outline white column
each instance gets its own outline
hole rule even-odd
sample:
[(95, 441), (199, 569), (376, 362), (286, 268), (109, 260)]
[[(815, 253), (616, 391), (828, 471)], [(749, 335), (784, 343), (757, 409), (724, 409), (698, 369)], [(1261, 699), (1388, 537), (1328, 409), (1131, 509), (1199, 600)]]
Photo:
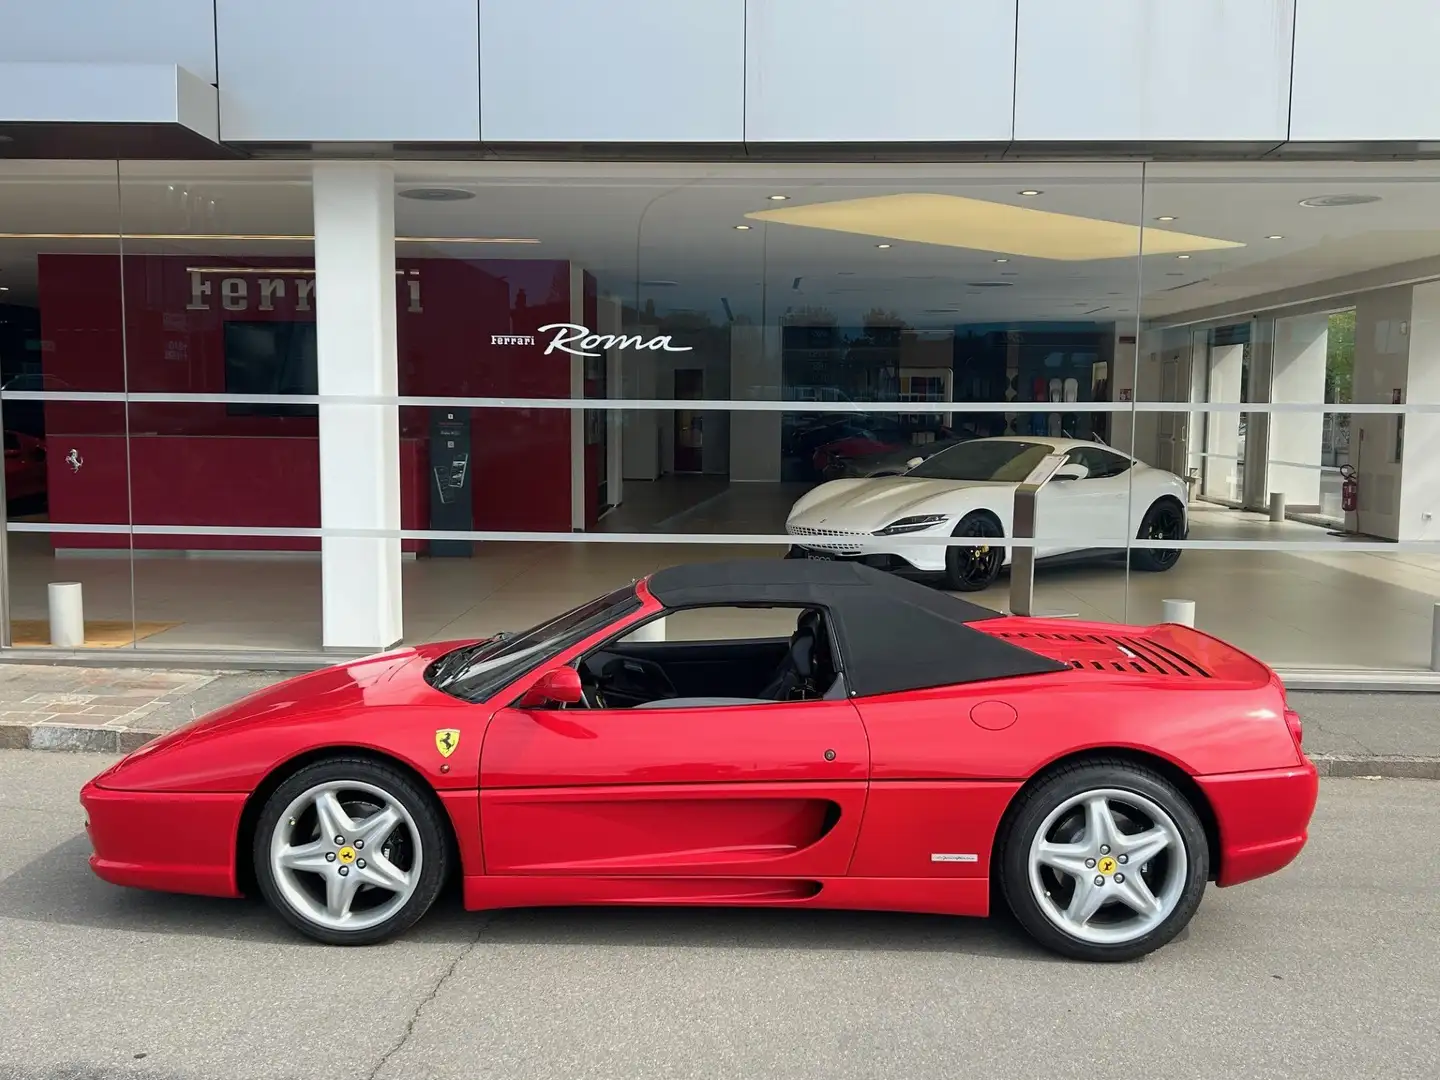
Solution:
[[(1398, 416), (1370, 417), (1387, 421), (1384, 444), (1365, 447), (1366, 456), (1394, 460), (1399, 449), (1400, 490), (1397, 539), (1401, 541), (1428, 541), (1440, 539), (1440, 414), (1418, 413), (1402, 417)], [(1440, 400), (1440, 282), (1427, 282), (1413, 287), (1406, 380), (1401, 389), (1402, 403), (1432, 404)]]
[[(1242, 491), (1242, 480), (1237, 459), (1239, 447), (1239, 416), (1238, 412), (1207, 412), (1206, 463), (1204, 473), (1203, 493), (1210, 497), (1238, 501)], [(1208, 381), (1208, 401), (1212, 403), (1238, 403), (1241, 399), (1241, 384), (1244, 344), (1212, 347), (1209, 352)]]
[[(777, 326), (731, 326), (731, 395), (734, 400), (776, 400), (781, 393), (781, 329)], [(732, 414), (730, 431), (730, 479), (735, 482), (778, 482), (781, 478), (781, 454), (782, 414), (777, 411), (744, 411)]]
[[(1269, 443), (1269, 489), (1271, 494), (1283, 494), (1288, 506), (1318, 508), (1320, 501), (1324, 413), (1318, 412), (1281, 412), (1271, 413)], [(1329, 317), (1326, 313), (1277, 320), (1273, 357), (1274, 371), (1271, 393), (1271, 402), (1316, 404), (1324, 401)]]
[[(1440, 335), (1417, 324), (1416, 360), (1410, 361), (1412, 304), (1419, 304), (1418, 324), (1425, 324), (1428, 286), (1399, 286), (1365, 293), (1357, 297), (1352, 400), (1358, 404), (1391, 404), (1398, 390), (1403, 400), (1408, 386), (1413, 401), (1429, 401), (1411, 375), (1423, 375), (1439, 361), (1440, 349), (1430, 342), (1440, 344)], [(1420, 477), (1427, 469), (1422, 461), (1421, 471), (1402, 478), (1402, 464), (1394, 458), (1398, 416), (1375, 413), (1357, 413), (1352, 416), (1350, 459), (1356, 470), (1359, 487), (1358, 512), (1347, 515), (1348, 526), (1375, 538), (1401, 541), (1421, 538), (1412, 531), (1420, 515), (1402, 516), (1401, 483), (1424, 486)], [(1415, 444), (1408, 439), (1409, 461), (1415, 453)]]
[[(586, 467), (586, 414), (583, 408), (570, 409), (570, 494), (572, 531), (585, 531), (585, 505), (587, 496)], [(582, 268), (571, 262), (570, 267), (570, 322), (585, 326)], [(570, 396), (572, 400), (583, 400), (585, 396), (585, 357), (570, 356)]]
[[(609, 410), (607, 418), (606, 480), (610, 504), (619, 506), (623, 501), (624, 443), (623, 437), (625, 416), (621, 410)], [(620, 335), (623, 328), (623, 312), (620, 300), (609, 296), (601, 296), (598, 305), (598, 332), (607, 335)], [(622, 391), (624, 374), (621, 349), (612, 346), (606, 349), (606, 396), (613, 399), (623, 397)]]
[[(323, 396), (392, 397), (398, 393), (393, 166), (384, 163), (316, 162), (313, 174), (319, 393)], [(398, 406), (336, 403), (319, 406), (321, 522), (326, 529), (396, 530), (400, 527)], [(402, 639), (400, 540), (395, 538), (327, 537), (322, 538), (323, 645), (327, 647), (385, 649)]]

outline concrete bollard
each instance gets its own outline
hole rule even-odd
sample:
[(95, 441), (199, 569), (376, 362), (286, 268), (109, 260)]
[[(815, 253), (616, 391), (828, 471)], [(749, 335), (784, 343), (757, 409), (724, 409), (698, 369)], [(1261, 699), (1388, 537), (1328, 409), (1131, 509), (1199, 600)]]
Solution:
[(64, 648), (76, 648), (84, 645), (84, 627), (82, 587), (80, 582), (53, 582), (48, 585), (50, 641), (53, 646)]
[(1190, 600), (1172, 599), (1164, 599), (1162, 603), (1161, 623), (1174, 623), (1193, 628), (1195, 624), (1195, 613), (1196, 603)]
[(1282, 522), (1286, 520), (1286, 498), (1285, 493), (1271, 492), (1269, 499), (1269, 519), (1273, 522)]

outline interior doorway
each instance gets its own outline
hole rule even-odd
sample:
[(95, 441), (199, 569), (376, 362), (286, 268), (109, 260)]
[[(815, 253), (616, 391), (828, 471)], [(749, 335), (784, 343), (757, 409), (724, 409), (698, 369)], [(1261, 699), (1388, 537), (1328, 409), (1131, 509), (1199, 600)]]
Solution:
[[(702, 412), (695, 409), (677, 408), (674, 413), (674, 472), (678, 474), (699, 474), (703, 472), (703, 449), (704, 437)], [(674, 395), (677, 400), (703, 400), (703, 370), (690, 368), (675, 370)]]

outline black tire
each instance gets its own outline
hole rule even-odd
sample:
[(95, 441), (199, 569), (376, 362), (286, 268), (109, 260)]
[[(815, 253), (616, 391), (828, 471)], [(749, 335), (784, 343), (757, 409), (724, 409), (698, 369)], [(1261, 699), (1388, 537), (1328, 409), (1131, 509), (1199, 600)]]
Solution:
[[(257, 886), (267, 902), (285, 922), (308, 938), (329, 945), (370, 945), (396, 937), (414, 925), (434, 903), (449, 875), (452, 853), (449, 830), (435, 796), (398, 768), (366, 758), (336, 757), (307, 765), (281, 783), (266, 801), (255, 828), (251, 854)], [(403, 807), (413, 821), (420, 847), (420, 875), (408, 900), (383, 922), (357, 930), (335, 929), (313, 921), (287, 898), (277, 882), (269, 856), (270, 843), (281, 816), (294, 800), (317, 785), (336, 781), (374, 786)]]
[[(946, 589), (955, 592), (979, 592), (987, 588), (997, 580), (1004, 562), (1006, 552), (1003, 545), (991, 544), (986, 551), (977, 547), (947, 546), (944, 576)], [(952, 533), (953, 537), (992, 537), (1003, 540), (1003, 530), (998, 520), (992, 515), (983, 511), (974, 511), (962, 518)]]
[[(1185, 513), (1183, 506), (1174, 498), (1164, 497), (1152, 504), (1143, 518), (1137, 535), (1138, 539), (1163, 540), (1167, 539), (1182, 540), (1186, 538)], [(1163, 572), (1173, 568), (1183, 554), (1180, 549), (1145, 548), (1131, 550), (1131, 568), (1147, 572)]]
[[(1000, 878), (1000, 891), (1011, 911), (1030, 936), (1048, 950), (1073, 959), (1104, 962), (1121, 962), (1137, 959), (1167, 944), (1188, 924), (1200, 904), (1210, 875), (1209, 848), (1204, 826), (1191, 802), (1171, 783), (1155, 771), (1118, 759), (1096, 759), (1064, 766), (1023, 792), (1009, 811), (997, 842), (995, 866)], [(1124, 942), (1096, 943), (1068, 933), (1045, 913), (1032, 888), (1029, 857), (1031, 845), (1048, 816), (1068, 800), (1086, 791), (1114, 788), (1150, 800), (1168, 815), (1177, 828), (1184, 847), (1185, 869), (1179, 895), (1172, 910), (1157, 926), (1140, 936)]]

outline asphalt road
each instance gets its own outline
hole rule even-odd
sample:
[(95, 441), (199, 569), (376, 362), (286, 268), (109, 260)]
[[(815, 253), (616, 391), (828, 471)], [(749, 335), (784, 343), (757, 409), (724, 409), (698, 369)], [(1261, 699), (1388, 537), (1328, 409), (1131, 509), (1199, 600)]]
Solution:
[(8, 750), (0, 754), (0, 1072), (5, 1080), (384, 1078), (623, 1078), (1024, 1078), (1038, 1080), (1122, 1075), (1207, 1080), (1437, 1077), (1440, 1064), (1440, 787), (1432, 781), (1325, 780), (1311, 848), (1272, 880), (1208, 894), (1190, 930), (1169, 947), (1132, 966), (1093, 966), (1057, 961), (1031, 947), (1007, 922), (839, 913), (581, 910), (466, 915), (452, 899), (401, 942), (369, 949), (335, 950), (299, 943), (256, 904), (155, 896), (106, 886), (89, 876), (76, 791), (108, 758)]

